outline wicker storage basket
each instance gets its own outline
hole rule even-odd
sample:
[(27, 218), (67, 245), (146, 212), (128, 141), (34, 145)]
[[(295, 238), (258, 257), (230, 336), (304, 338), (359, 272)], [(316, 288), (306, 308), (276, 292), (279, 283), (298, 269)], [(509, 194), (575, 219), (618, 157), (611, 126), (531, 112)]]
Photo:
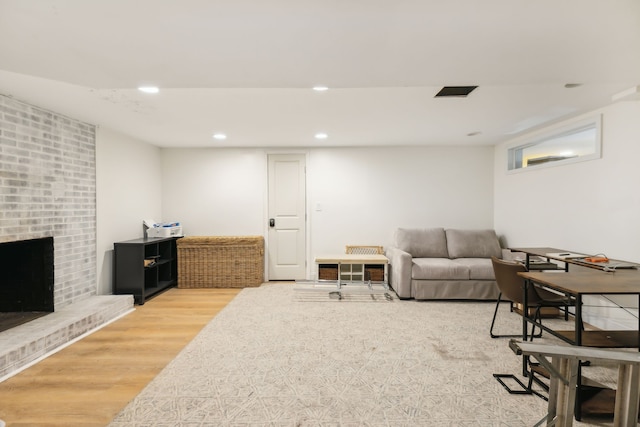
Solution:
[(365, 280), (378, 281), (384, 281), (384, 265), (370, 265), (365, 267), (365, 274), (364, 276)]
[(318, 267), (318, 280), (338, 280), (338, 269), (336, 264), (320, 264)]
[(178, 288), (234, 288), (259, 286), (263, 283), (264, 275), (264, 240), (262, 236), (194, 236), (177, 239), (178, 271)]

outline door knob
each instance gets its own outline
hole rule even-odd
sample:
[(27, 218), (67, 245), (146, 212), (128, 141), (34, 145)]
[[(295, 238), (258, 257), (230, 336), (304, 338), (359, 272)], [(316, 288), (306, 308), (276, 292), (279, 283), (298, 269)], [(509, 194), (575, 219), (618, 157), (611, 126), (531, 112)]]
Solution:
[(275, 225), (275, 220), (276, 219), (273, 218), (269, 219), (269, 225), (270, 227), (274, 227)]

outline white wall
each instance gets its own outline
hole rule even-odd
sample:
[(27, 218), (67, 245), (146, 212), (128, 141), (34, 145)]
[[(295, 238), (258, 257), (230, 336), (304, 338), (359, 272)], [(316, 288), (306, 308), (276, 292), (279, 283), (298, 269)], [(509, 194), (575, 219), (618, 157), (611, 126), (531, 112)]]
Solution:
[[(343, 252), (345, 244), (361, 244), (390, 245), (394, 229), (400, 226), (408, 227), (493, 228), (493, 147), (412, 147), (407, 148), (332, 148), (307, 150), (307, 196), (309, 251), (307, 255), (309, 275), (313, 273), (313, 259), (316, 254)], [(163, 221), (181, 221), (185, 235), (266, 235), (267, 223), (266, 205), (267, 195), (267, 155), (271, 152), (260, 149), (213, 149), (162, 149), (163, 181)]]
[(185, 235), (216, 235), (220, 236), (239, 235), (264, 235), (264, 230), (266, 183), (266, 158), (263, 150), (243, 149), (232, 150), (222, 149), (162, 149), (163, 186), (162, 191), (162, 209), (164, 222), (177, 221), (182, 224)]
[[(526, 246), (555, 247), (588, 254), (603, 253), (612, 258), (640, 262), (640, 172), (637, 163), (640, 156), (640, 102), (619, 102), (585, 116), (602, 113), (602, 158), (585, 162), (508, 174), (506, 170), (507, 159), (506, 150), (508, 144), (521, 141), (531, 135), (497, 146), (495, 150), (495, 199), (494, 222), (497, 231), (507, 237), (506, 242), (510, 247)], [(589, 321), (596, 323), (607, 317), (629, 319), (627, 314), (591, 308)], [(625, 303), (637, 306), (637, 302), (626, 299)], [(637, 328), (637, 320), (630, 318), (630, 322)], [(590, 304), (601, 305), (591, 300)]]
[(506, 235), (510, 246), (552, 246), (590, 253), (604, 252), (611, 257), (640, 262), (640, 220), (640, 192), (637, 187), (640, 182), (640, 169), (637, 164), (640, 153), (640, 102), (621, 102), (596, 112), (603, 116), (602, 149), (602, 158), (585, 162), (508, 174), (506, 170), (506, 147), (509, 143), (497, 146), (495, 152), (495, 227)]
[(98, 128), (96, 146), (97, 230), (97, 294), (111, 294), (113, 275), (113, 242), (128, 240), (143, 237), (142, 220), (148, 218), (160, 220), (161, 212), (161, 195), (162, 181), (160, 149), (156, 147), (104, 128)]
[[(346, 244), (388, 245), (392, 243), (393, 233), (397, 227), (493, 228), (492, 147), (417, 147), (388, 148), (350, 148), (316, 149), (310, 152), (308, 168), (308, 196), (310, 203), (310, 218), (312, 255), (343, 252)], [(322, 210), (316, 210), (319, 203)]]

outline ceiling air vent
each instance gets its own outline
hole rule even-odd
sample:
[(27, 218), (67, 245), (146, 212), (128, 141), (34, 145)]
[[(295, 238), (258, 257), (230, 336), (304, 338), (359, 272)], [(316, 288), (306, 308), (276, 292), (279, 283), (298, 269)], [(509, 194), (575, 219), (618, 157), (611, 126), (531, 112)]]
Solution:
[(472, 91), (479, 86), (444, 86), (434, 97), (467, 97)]

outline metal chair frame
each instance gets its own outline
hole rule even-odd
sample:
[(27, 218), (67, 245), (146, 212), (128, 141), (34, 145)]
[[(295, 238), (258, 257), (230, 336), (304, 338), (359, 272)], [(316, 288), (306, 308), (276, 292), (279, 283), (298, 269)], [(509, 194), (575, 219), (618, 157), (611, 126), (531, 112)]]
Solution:
[[(568, 320), (569, 313), (568, 308), (574, 304), (569, 298), (554, 300), (549, 300), (539, 296), (536, 290), (532, 289), (533, 294), (537, 298), (529, 298), (534, 303), (529, 303), (528, 307), (524, 307), (523, 299), (524, 289), (524, 279), (517, 277), (518, 283), (521, 283), (519, 293), (511, 289), (512, 298), (503, 301), (509, 301), (511, 306), (509, 311), (513, 311), (513, 306), (514, 302), (522, 305), (523, 315), (528, 315), (530, 308), (535, 308), (533, 319), (534, 321), (531, 334), (531, 340), (541, 337), (543, 327), (538, 334), (535, 333), (536, 323), (542, 325), (541, 309), (547, 307), (554, 307), (563, 311), (565, 320)], [(507, 290), (510, 284), (500, 283), (499, 279), (500, 275), (496, 272), (496, 281), (500, 290), (493, 316), (490, 329), (490, 334), (491, 338), (498, 338), (507, 337), (511, 338), (520, 337), (524, 338), (522, 334), (504, 335), (493, 334), (493, 331), (499, 307), (502, 301), (503, 290)], [(513, 268), (515, 272), (528, 270), (523, 264), (509, 262), (492, 257), (492, 262), (494, 266), (494, 273), (497, 265)], [(563, 298), (559, 294), (557, 298)]]
[[(517, 276), (517, 272), (527, 271), (526, 265), (509, 262), (492, 257), (496, 281), (500, 290), (489, 331), (491, 338), (500, 338), (505, 337), (514, 338), (518, 337), (524, 340), (537, 338), (541, 337), (543, 331), (541, 309), (545, 307), (553, 307), (564, 311), (565, 320), (568, 320), (568, 307), (572, 305), (572, 301), (559, 295), (553, 300), (543, 298), (534, 288), (530, 290), (528, 306), (524, 307), (524, 279)], [(510, 304), (510, 309), (513, 313), (513, 303), (519, 303), (522, 307), (522, 315), (528, 317), (531, 309), (535, 309), (533, 316), (533, 322), (530, 337), (527, 333), (499, 335), (493, 333), (497, 315), (504, 291), (511, 298), (507, 300)], [(523, 375), (529, 379), (526, 385), (513, 374), (493, 374), (494, 378), (511, 394), (533, 394), (545, 400), (548, 398), (532, 388), (534, 381), (545, 392), (549, 392), (549, 385), (536, 376), (535, 369), (538, 365), (525, 356), (523, 360)], [(507, 385), (506, 380), (514, 381), (518, 385), (519, 389), (512, 388)], [(540, 332), (536, 334), (536, 324), (538, 324)], [(514, 271), (504, 270), (508, 268)]]

